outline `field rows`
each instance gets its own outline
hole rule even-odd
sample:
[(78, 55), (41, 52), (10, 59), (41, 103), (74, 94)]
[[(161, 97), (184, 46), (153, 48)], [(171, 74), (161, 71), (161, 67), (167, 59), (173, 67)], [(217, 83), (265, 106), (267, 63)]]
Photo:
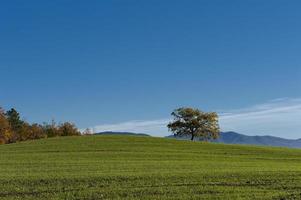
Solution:
[(145, 137), (121, 136), (88, 136), (86, 137), (77, 137), (55, 138), (0, 146), (0, 199), (301, 199), (301, 151), (293, 149), (214, 144)]

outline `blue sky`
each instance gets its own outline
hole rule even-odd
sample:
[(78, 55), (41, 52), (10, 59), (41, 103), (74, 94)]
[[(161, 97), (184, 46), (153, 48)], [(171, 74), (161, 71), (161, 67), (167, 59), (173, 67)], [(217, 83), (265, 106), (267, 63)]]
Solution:
[[(154, 135), (166, 135), (165, 123), (174, 107), (187, 106), (197, 107), (206, 111), (218, 111), (221, 116), (221, 125), (224, 130), (234, 130), (252, 135), (269, 134), (291, 138), (301, 137), (301, 126), (297, 119), (301, 119), (300, 103), (301, 93), (301, 25), (300, 1), (264, 1), (260, 0), (234, 1), (191, 1), (158, 1), (118, 0), (104, 1), (81, 1), (71, 0), (35, 1), (8, 0), (0, 2), (0, 104), (5, 108), (16, 107), (27, 120), (40, 122), (49, 121), (53, 118), (59, 121), (74, 121), (80, 128), (95, 127), (101, 130), (109, 128), (139, 131), (149, 131)], [(256, 117), (246, 117), (255, 112)], [(258, 115), (267, 111), (270, 115)]]

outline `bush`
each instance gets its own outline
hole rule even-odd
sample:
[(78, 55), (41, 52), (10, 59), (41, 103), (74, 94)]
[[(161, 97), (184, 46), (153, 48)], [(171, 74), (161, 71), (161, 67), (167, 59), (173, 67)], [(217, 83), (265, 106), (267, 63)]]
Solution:
[(82, 134), (80, 132), (77, 128), (73, 123), (66, 122), (61, 124), (60, 124), (58, 128), (59, 134), (61, 136), (78, 136)]

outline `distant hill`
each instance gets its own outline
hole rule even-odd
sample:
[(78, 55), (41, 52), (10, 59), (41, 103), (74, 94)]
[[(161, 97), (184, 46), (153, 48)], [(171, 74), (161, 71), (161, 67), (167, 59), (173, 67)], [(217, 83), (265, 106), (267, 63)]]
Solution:
[(125, 132), (116, 132), (110, 131), (106, 131), (104, 132), (94, 133), (97, 135), (126, 135), (141, 136), (145, 136), (149, 137), (150, 135), (142, 133)]
[[(301, 148), (301, 139), (294, 140), (271, 136), (249, 136), (241, 134), (234, 132), (222, 132), (219, 139), (215, 140), (212, 140), (212, 142), (230, 144), (247, 144), (254, 145), (275, 146), (286, 147), (297, 148)], [(188, 137), (176, 137), (170, 134), (169, 138), (174, 138), (187, 140), (190, 138)]]

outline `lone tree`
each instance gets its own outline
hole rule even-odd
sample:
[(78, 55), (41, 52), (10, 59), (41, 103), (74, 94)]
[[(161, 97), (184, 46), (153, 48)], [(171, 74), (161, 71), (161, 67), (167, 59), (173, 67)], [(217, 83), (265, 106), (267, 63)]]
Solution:
[(176, 136), (184, 136), (188, 135), (191, 136), (191, 140), (194, 140), (195, 137), (199, 137), (201, 139), (206, 141), (210, 139), (217, 139), (219, 136), (220, 131), (218, 123), (218, 117), (217, 113), (213, 112), (208, 112), (208, 113), (200, 111), (201, 110), (190, 108), (181, 108), (177, 109), (173, 112), (171, 114), (174, 118), (174, 120), (167, 125), (168, 129), (173, 132)]

